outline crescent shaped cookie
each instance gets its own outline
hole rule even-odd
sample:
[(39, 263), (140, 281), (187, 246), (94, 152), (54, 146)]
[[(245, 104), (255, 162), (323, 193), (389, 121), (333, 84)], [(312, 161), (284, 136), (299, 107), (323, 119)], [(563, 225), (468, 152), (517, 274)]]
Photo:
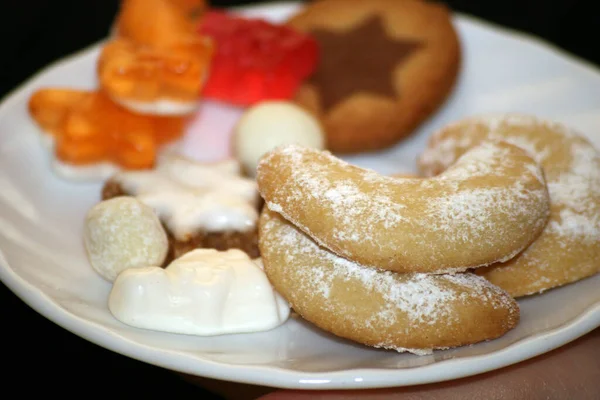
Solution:
[(429, 179), (404, 179), (386, 176), (348, 164), (327, 152), (291, 145), (278, 148), (264, 156), (258, 166), (257, 180), (260, 192), (270, 209), (281, 214), (320, 244), (337, 254), (367, 266), (402, 272), (440, 273), (461, 271), (512, 258), (539, 236), (547, 220), (549, 211), (549, 197), (541, 168), (522, 149), (505, 143), (487, 143), (471, 150), (440, 176)]
[(294, 101), (318, 117), (324, 126), (327, 137), (327, 149), (337, 153), (354, 153), (382, 149), (397, 143), (408, 135), (434, 112), (445, 100), (454, 86), (460, 67), (461, 53), (459, 37), (453, 25), (450, 10), (440, 2), (413, 0), (322, 0), (309, 3), (287, 22), (292, 28), (312, 34), (319, 46), (320, 53), (316, 71), (297, 91)]
[(317, 326), (336, 335), (370, 346), (422, 354), (430, 353), (434, 349), (450, 348), (496, 338), (513, 328), (519, 322), (519, 307), (515, 300), (503, 291), (477, 275), (469, 273), (450, 275), (402, 274), (365, 267), (337, 256), (319, 246), (307, 236), (276, 213), (265, 209), (259, 218), (260, 246), (265, 272), (277, 291), (289, 301), (296, 312)]
[(541, 120), (531, 116), (514, 114), (479, 116), (456, 122), (435, 133), (431, 138), (428, 147), (419, 160), (420, 169), (427, 175), (432, 176), (442, 171), (472, 147), (485, 140), (494, 139), (507, 141), (525, 149), (542, 165), (548, 185), (551, 202), (551, 212), (549, 221), (539, 238), (520, 255), (504, 264), (491, 266), (477, 271), (494, 283), (500, 286), (516, 297), (537, 293), (588, 277), (600, 271), (600, 154), (589, 141), (577, 133), (560, 124)]

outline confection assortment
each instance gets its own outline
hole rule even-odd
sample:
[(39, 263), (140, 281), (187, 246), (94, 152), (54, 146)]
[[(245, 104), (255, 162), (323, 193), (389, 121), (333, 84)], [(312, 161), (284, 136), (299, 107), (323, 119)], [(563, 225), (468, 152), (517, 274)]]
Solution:
[(99, 87), (93, 91), (68, 88), (42, 88), (31, 96), (29, 106), (31, 115), (42, 131), (44, 140), (50, 139), (54, 170), (59, 176), (71, 180), (103, 180), (119, 170), (135, 170), (152, 168), (159, 153), (166, 151), (184, 135), (187, 119), (198, 107), (201, 88), (206, 76), (213, 50), (213, 44), (210, 38), (196, 34), (193, 20), (185, 15), (190, 9), (193, 1), (157, 0), (123, 0), (115, 22), (114, 35), (102, 48), (97, 64)]
[[(418, 175), (383, 175), (342, 160), (344, 154), (371, 152), (396, 146), (439, 109), (450, 95), (460, 71), (461, 47), (450, 10), (442, 4), (417, 0), (323, 0), (303, 4), (288, 20), (277, 23), (214, 8), (205, 0), (123, 0), (109, 36), (97, 55), (97, 89), (40, 88), (29, 98), (29, 111), (53, 160), (53, 172), (69, 180), (93, 179), (102, 183), (98, 198), (83, 220), (83, 244), (92, 270), (113, 285), (106, 304), (116, 319), (132, 327), (180, 334), (205, 336), (266, 331), (284, 324), (293, 313), (324, 331), (359, 344), (421, 355), (498, 338), (517, 326), (522, 317), (516, 297), (534, 295), (600, 273), (600, 154), (584, 137), (562, 125), (527, 115), (473, 116), (451, 123), (431, 135), (426, 148), (418, 157)], [(191, 119), (203, 118), (202, 106), (206, 102), (239, 110), (239, 117), (230, 132), (222, 132), (231, 152), (214, 162), (202, 162), (184, 153)]]

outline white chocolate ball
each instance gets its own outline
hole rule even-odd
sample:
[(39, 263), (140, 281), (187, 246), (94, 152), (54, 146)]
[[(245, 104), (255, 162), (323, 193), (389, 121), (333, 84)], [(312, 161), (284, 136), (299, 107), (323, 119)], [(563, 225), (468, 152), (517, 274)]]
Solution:
[(90, 209), (86, 216), (84, 230), (84, 243), (92, 268), (104, 278), (112, 282), (124, 269), (137, 268), (162, 265), (166, 257), (169, 245), (166, 233), (153, 209), (132, 197), (122, 196), (100, 202)]
[(286, 144), (296, 144), (321, 150), (325, 148), (325, 136), (319, 121), (300, 107), (290, 102), (284, 101), (264, 101), (248, 109), (242, 116), (234, 129), (233, 138), (233, 150), (236, 157), (240, 162), (248, 175), (254, 177), (256, 173), (256, 168), (260, 159), (264, 154), (278, 146)]

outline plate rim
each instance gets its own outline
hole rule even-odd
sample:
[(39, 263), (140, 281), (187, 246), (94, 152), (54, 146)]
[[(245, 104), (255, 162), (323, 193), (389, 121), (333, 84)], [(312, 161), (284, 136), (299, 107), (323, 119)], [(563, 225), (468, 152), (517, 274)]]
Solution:
[[(459, 358), (451, 358), (423, 366), (399, 369), (360, 368), (328, 372), (312, 372), (290, 371), (280, 367), (230, 365), (208, 360), (199, 360), (178, 351), (157, 349), (122, 336), (96, 322), (81, 318), (58, 305), (52, 298), (34, 285), (22, 278), (13, 270), (0, 249), (0, 280), (18, 297), (33, 309), (51, 321), (74, 334), (97, 345), (142, 362), (188, 374), (228, 381), (290, 389), (360, 389), (397, 387), (442, 382), (477, 375), (518, 363), (545, 353), (564, 345), (588, 333), (600, 325), (600, 302), (590, 306), (576, 318), (554, 329), (531, 335), (494, 353), (494, 357), (490, 361), (489, 354)], [(487, 366), (465, 373), (461, 367), (465, 364), (470, 364), (478, 360)], [(154, 358), (168, 355), (176, 359), (169, 362), (162, 362)], [(394, 371), (402, 371), (392, 383), (389, 374)], [(430, 374), (428, 370), (433, 370), (436, 374)], [(268, 375), (269, 379), (259, 378)], [(377, 378), (387, 375), (386, 379)], [(415, 375), (421, 378), (415, 379)]]
[[(96, 322), (82, 318), (63, 308), (47, 294), (14, 271), (0, 248), (0, 280), (18, 297), (31, 308), (46, 318), (72, 333), (99, 346), (145, 363), (181, 372), (204, 377), (235, 382), (291, 389), (358, 389), (396, 387), (445, 381), (477, 375), (524, 361), (562, 346), (582, 336), (600, 326), (600, 303), (593, 304), (571, 321), (550, 330), (528, 336), (493, 353), (494, 357), (489, 361), (489, 354), (442, 360), (427, 365), (400, 369), (362, 368), (325, 372), (313, 372), (291, 371), (281, 367), (253, 365), (231, 365), (205, 359), (198, 359), (175, 350), (158, 349), (127, 338)], [(595, 64), (570, 53), (534, 35), (500, 26), (469, 15), (453, 12), (455, 18), (501, 35), (516, 36), (534, 45), (541, 46), (572, 65), (591, 73), (600, 74), (600, 69)], [(11, 109), (51, 70), (88, 55), (97, 50), (103, 39), (49, 63), (13, 89), (0, 99), (0, 119)], [(281, 1), (230, 8), (239, 11), (296, 7), (301, 3), (294, 1)], [(481, 368), (464, 373), (461, 366), (478, 361)], [(167, 361), (161, 360), (166, 354), (173, 359)], [(394, 379), (390, 379), (390, 374), (395, 373)]]

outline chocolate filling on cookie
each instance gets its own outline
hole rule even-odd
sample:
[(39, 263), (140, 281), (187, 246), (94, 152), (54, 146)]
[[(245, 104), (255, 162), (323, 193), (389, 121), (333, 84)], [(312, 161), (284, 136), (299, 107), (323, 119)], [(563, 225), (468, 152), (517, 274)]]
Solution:
[(357, 92), (367, 92), (393, 98), (398, 97), (398, 92), (394, 86), (393, 77), (394, 69), (416, 51), (423, 44), (417, 41), (408, 39), (396, 39), (389, 37), (385, 30), (381, 16), (377, 15), (372, 15), (349, 31), (339, 32), (323, 29), (315, 29), (310, 32), (320, 45), (321, 58), (316, 71), (309, 80), (319, 91), (322, 108), (327, 111), (340, 102)]
[(319, 0), (308, 4), (286, 22), (292, 28), (312, 34), (319, 46), (319, 58), (316, 72), (299, 87), (293, 101), (318, 117), (325, 130), (327, 149), (338, 154), (361, 153), (385, 149), (404, 139), (441, 106), (455, 84), (459, 71), (461, 56), (459, 37), (454, 26), (450, 9), (442, 3), (434, 1), (412, 0)]

